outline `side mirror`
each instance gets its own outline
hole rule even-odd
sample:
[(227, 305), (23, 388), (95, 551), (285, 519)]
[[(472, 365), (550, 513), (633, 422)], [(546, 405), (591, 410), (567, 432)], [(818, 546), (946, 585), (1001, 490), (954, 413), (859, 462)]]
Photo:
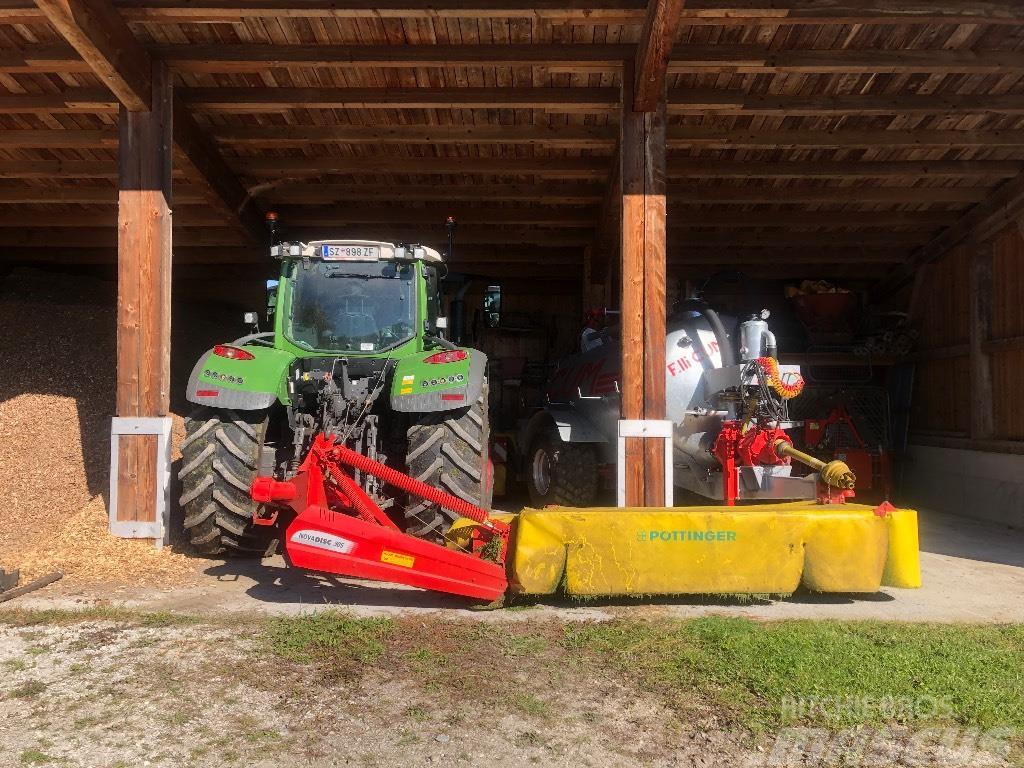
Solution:
[(266, 282), (267, 302), (266, 304), (267, 310), (266, 314), (269, 321), (273, 317), (277, 302), (277, 295), (279, 284), (279, 280), (274, 280), (268, 279)]
[(438, 317), (435, 321), (435, 325), (436, 329), (441, 330), (446, 330), (449, 326), (447, 317)]

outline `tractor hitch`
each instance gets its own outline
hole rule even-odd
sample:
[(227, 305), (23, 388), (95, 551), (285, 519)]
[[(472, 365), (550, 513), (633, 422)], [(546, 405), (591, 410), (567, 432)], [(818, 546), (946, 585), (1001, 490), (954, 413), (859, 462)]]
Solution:
[[(259, 504), (290, 507), (296, 514), (285, 531), (285, 552), (292, 565), (316, 571), (401, 584), (492, 601), (502, 596), (508, 587), (504, 564), (508, 549), (509, 525), (491, 518), (487, 511), (336, 443), (323, 432), (316, 437), (295, 478), (286, 482), (258, 476), (251, 485), (250, 496)], [(475, 523), (468, 551), (461, 551), (409, 535), (400, 529), (348, 473), (352, 468), (375, 477), (388, 484), (461, 515)], [(277, 522), (278, 511), (272, 508), (252, 522), (269, 526)]]

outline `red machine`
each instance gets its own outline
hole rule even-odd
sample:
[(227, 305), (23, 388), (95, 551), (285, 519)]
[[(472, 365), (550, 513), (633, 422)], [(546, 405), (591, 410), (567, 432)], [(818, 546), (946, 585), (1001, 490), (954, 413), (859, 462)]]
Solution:
[(808, 450), (828, 454), (848, 464), (858, 478), (858, 492), (872, 500), (887, 500), (892, 494), (892, 462), (890, 453), (883, 447), (872, 448), (868, 445), (855, 425), (850, 411), (844, 406), (836, 406), (825, 419), (805, 419), (803, 441)]
[(722, 421), (722, 427), (714, 444), (713, 452), (722, 467), (723, 497), (727, 506), (734, 506), (739, 495), (739, 467), (790, 465), (795, 460), (818, 473), (818, 504), (840, 504), (853, 497), (856, 473), (840, 458), (827, 463), (796, 449), (790, 437), (781, 428), (762, 426), (756, 423), (745, 425), (739, 420)]
[[(260, 504), (288, 506), (297, 513), (285, 532), (285, 552), (292, 565), (311, 570), (396, 583), (492, 601), (504, 595), (508, 585), (504, 565), (508, 545), (509, 527), (501, 521), (491, 519), (487, 511), (428, 485), (338, 444), (323, 433), (317, 436), (295, 479), (283, 482), (258, 476), (251, 485), (251, 497)], [(466, 551), (456, 550), (404, 533), (343, 469), (348, 466), (475, 521)], [(279, 512), (271, 509), (253, 521), (256, 525), (274, 525)]]

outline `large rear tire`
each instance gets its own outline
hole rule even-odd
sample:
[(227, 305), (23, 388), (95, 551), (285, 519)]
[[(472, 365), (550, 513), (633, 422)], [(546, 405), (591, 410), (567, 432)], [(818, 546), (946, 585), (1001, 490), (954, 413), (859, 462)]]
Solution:
[(599, 488), (598, 460), (593, 447), (587, 444), (569, 443), (562, 441), (557, 431), (553, 429), (537, 438), (530, 448), (527, 467), (528, 488), (532, 506), (541, 508), (552, 505), (557, 506), (584, 507), (593, 506), (597, 499)]
[[(488, 388), (485, 382), (478, 400), (469, 408), (418, 415), (418, 421), (408, 428), (406, 461), (408, 472), (412, 477), (486, 509), (490, 509), (492, 489), (488, 455), (489, 429), (488, 406)], [(405, 510), (407, 532), (420, 537), (440, 542), (458, 515), (419, 498), (410, 498)]]
[(202, 555), (234, 555), (255, 557), (266, 555), (273, 536), (269, 528), (253, 526), (252, 521), (257, 505), (249, 496), (249, 488), (257, 473), (261, 451), (267, 429), (268, 415), (266, 410), (245, 411), (199, 407), (186, 420), (187, 435), (181, 446), (182, 462), (179, 478), (184, 485), (180, 503), (184, 512), (184, 529), (192, 546)]

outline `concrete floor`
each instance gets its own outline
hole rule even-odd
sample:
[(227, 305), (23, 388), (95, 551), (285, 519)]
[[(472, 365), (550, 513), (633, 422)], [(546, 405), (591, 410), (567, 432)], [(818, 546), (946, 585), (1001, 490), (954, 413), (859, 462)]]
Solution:
[(121, 584), (88, 591), (45, 591), (10, 604), (28, 608), (81, 607), (99, 602), (150, 611), (170, 610), (192, 613), (225, 612), (253, 612), (282, 615), (331, 608), (365, 616), (438, 611), (487, 619), (538, 619), (546, 615), (591, 620), (625, 614), (685, 617), (712, 615), (742, 616), (760, 619), (864, 619), (941, 622), (1024, 622), (1024, 531), (990, 523), (923, 511), (920, 515), (923, 588), (919, 590), (886, 589), (874, 596), (799, 594), (785, 600), (741, 602), (710, 598), (620, 599), (578, 602), (544, 598), (532, 610), (485, 612), (467, 610), (461, 598), (423, 592), (409, 588), (327, 577), (286, 569), (280, 556), (259, 564), (249, 561), (216, 562), (205, 570), (209, 583), (188, 589), (141, 591)]

